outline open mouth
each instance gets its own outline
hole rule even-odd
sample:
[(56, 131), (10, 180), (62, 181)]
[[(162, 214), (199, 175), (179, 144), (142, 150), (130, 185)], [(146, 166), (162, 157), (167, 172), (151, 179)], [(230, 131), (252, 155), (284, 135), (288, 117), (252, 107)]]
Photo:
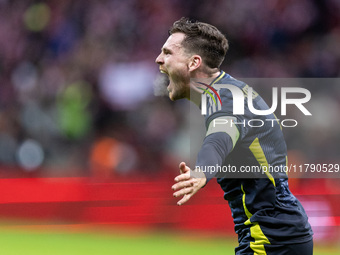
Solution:
[(160, 72), (167, 75), (168, 76), (169, 76), (168, 72), (164, 71), (166, 70), (160, 69)]
[(159, 69), (161, 73), (166, 74), (166, 78), (165, 76), (167, 88), (168, 92), (170, 92), (170, 87), (169, 89), (170, 84), (170, 80), (169, 77), (170, 77), (168, 72), (163, 69), (159, 68), (161, 69)]

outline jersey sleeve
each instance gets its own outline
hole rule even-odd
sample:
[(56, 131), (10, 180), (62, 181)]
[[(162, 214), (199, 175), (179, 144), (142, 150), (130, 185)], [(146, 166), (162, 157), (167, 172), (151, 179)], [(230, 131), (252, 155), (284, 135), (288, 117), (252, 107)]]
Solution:
[(219, 165), (221, 167), (224, 161), (228, 154), (232, 151), (233, 147), (233, 142), (231, 137), (225, 132), (214, 132), (205, 137), (203, 144), (198, 154), (195, 171), (196, 170), (204, 173), (207, 179), (207, 183), (213, 178), (215, 177), (218, 172), (217, 170)]
[(241, 139), (246, 136), (247, 130), (246, 125), (243, 125), (246, 121), (247, 116), (245, 114), (241, 115), (233, 115), (233, 96), (230, 90), (222, 88), (218, 90), (221, 100), (221, 105), (219, 108), (214, 102), (217, 102), (217, 97), (215, 101), (214, 101), (210, 97), (207, 101), (207, 114), (205, 117), (205, 122), (206, 128), (208, 132), (212, 127), (221, 129), (222, 132), (224, 127), (226, 133), (228, 133), (232, 138), (234, 142), (235, 139), (234, 133), (238, 133), (238, 138), (236, 139)]

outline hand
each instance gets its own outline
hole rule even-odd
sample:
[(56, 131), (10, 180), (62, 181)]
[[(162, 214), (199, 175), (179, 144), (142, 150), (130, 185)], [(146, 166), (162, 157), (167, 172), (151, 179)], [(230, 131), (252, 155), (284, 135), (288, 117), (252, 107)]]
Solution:
[(172, 189), (177, 192), (172, 193), (174, 197), (178, 197), (183, 196), (182, 199), (177, 202), (177, 205), (181, 205), (185, 203), (198, 191), (206, 184), (206, 178), (204, 174), (204, 173), (195, 172), (190, 169), (184, 162), (181, 162), (179, 166), (180, 172), (181, 174), (176, 177), (175, 178), (175, 182), (178, 182), (172, 186)]

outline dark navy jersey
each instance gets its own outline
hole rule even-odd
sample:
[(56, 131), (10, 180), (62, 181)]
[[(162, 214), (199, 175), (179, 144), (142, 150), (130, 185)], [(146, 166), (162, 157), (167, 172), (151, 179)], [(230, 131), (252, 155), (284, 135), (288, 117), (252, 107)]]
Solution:
[[(249, 86), (222, 72), (211, 85), (216, 93), (210, 93), (202, 103), (206, 103), (205, 107), (205, 119), (207, 131), (207, 137), (216, 133), (224, 132), (231, 138), (232, 146), (222, 161), (222, 166), (232, 166), (236, 172), (227, 171), (217, 176), (217, 180), (224, 192), (224, 197), (228, 202), (231, 209), (235, 225), (235, 230), (239, 237), (240, 246), (236, 250), (258, 252), (265, 255), (265, 245), (276, 244), (289, 244), (306, 242), (312, 239), (312, 231), (306, 213), (301, 205), (288, 188), (288, 179), (285, 170), (287, 163), (287, 150), (282, 131), (279, 123), (274, 114), (262, 115), (255, 115), (248, 107), (248, 96), (252, 99), (253, 107), (258, 110), (269, 110), (268, 104), (254, 91), (249, 95)], [(235, 86), (243, 93), (244, 101), (244, 114), (235, 114), (233, 93), (230, 89), (225, 88), (225, 84)], [(204, 161), (198, 156), (197, 165)], [(250, 171), (253, 168), (265, 171)], [(277, 171), (270, 170), (275, 168)]]

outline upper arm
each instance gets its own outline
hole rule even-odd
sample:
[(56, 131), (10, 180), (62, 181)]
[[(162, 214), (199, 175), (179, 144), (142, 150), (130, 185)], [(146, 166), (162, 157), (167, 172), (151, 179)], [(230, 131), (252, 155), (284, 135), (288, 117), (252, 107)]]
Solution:
[(207, 129), (206, 136), (208, 136), (211, 134), (221, 132), (225, 133), (229, 135), (232, 141), (234, 147), (240, 136), (240, 133), (235, 123), (237, 121), (235, 117), (231, 116), (221, 116), (216, 118), (215, 118), (211, 121), (210, 122)]

